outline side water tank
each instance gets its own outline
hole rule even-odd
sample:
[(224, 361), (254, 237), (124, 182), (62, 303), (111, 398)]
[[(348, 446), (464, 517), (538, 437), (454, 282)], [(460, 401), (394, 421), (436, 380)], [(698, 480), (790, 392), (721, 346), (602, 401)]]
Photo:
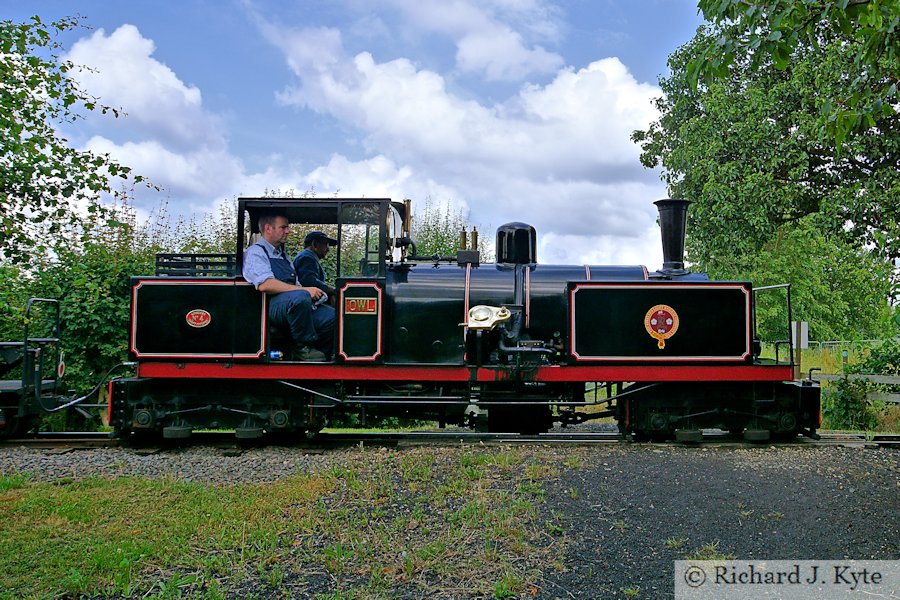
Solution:
[(500, 226), (497, 230), (496, 241), (496, 261), (500, 264), (536, 264), (536, 229), (530, 225), (519, 222), (512, 222)]

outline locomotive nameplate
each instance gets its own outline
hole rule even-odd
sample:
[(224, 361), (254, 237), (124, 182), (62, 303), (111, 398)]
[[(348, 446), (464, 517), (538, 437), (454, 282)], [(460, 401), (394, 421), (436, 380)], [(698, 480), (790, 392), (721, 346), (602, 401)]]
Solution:
[(376, 298), (344, 297), (344, 314), (365, 315), (378, 315), (378, 298)]
[(749, 360), (751, 356), (751, 284), (729, 282), (633, 283), (571, 282), (569, 286), (569, 313), (571, 355), (577, 361), (669, 361), (712, 362)]
[(338, 345), (337, 360), (347, 362), (378, 362), (382, 356), (382, 333), (383, 311), (381, 310), (383, 285), (378, 281), (349, 281), (342, 279), (337, 282), (340, 295), (340, 310), (338, 316)]

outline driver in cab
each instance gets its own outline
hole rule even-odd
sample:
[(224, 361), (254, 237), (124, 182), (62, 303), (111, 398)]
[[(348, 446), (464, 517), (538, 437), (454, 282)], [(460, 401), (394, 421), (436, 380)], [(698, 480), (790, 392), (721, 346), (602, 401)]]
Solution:
[(314, 304), (324, 297), (326, 291), (314, 285), (301, 285), (293, 264), (285, 252), (284, 244), (290, 232), (288, 219), (284, 214), (270, 213), (261, 216), (258, 223), (261, 235), (258, 241), (247, 248), (244, 254), (242, 274), (245, 279), (268, 296), (268, 318), (275, 327), (289, 330), (301, 360), (330, 359), (333, 345), (335, 313), (331, 306)]

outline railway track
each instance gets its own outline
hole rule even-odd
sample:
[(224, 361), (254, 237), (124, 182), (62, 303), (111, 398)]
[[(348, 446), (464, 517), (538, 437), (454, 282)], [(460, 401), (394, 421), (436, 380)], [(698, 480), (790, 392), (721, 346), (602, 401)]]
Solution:
[[(297, 438), (264, 438), (252, 441), (235, 439), (233, 432), (196, 432), (188, 440), (131, 440), (115, 438), (109, 433), (97, 432), (43, 432), (31, 437), (3, 440), (0, 446), (20, 446), (51, 449), (84, 449), (114, 447), (131, 447), (138, 451), (158, 451), (187, 445), (238, 448), (265, 445), (277, 445), (293, 447), (302, 450), (324, 450), (355, 446), (405, 447), (435, 445), (481, 444), (489, 445), (502, 444), (591, 445), (630, 442), (617, 432), (554, 432), (537, 435), (523, 435), (504, 433), (488, 433), (468, 431), (415, 431), (393, 432), (321, 433), (313, 439)], [(900, 434), (822, 433), (817, 441), (803, 436), (789, 442), (749, 442), (721, 431), (704, 431), (702, 442), (637, 442), (636, 444), (657, 444), (692, 446), (703, 445), (758, 447), (763, 446), (843, 446), (900, 448)]]

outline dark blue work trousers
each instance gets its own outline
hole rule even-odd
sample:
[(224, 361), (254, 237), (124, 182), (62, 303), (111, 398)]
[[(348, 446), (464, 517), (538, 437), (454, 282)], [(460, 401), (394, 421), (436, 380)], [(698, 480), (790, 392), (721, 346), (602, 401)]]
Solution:
[(270, 321), (276, 328), (288, 328), (295, 344), (299, 347), (309, 346), (328, 354), (332, 351), (334, 335), (335, 311), (330, 305), (319, 305), (313, 310), (310, 294), (302, 289), (269, 296), (268, 316)]

